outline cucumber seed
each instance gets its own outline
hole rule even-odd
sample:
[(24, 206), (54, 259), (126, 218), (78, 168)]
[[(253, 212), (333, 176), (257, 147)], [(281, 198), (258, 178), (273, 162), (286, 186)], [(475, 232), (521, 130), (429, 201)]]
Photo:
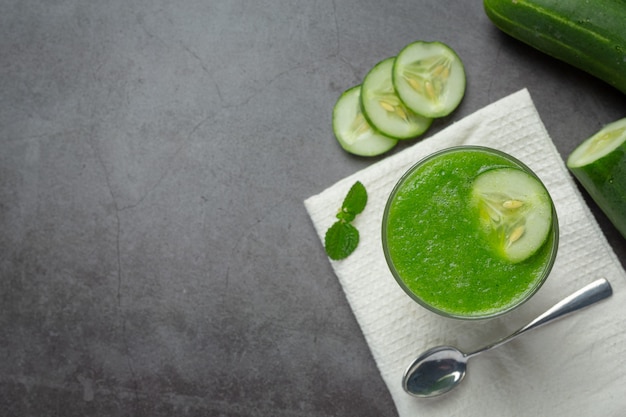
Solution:
[(510, 235), (508, 241), (510, 246), (511, 243), (512, 244), (521, 238), (525, 231), (525, 228), (522, 224), (514, 229), (513, 230)]
[(515, 209), (519, 208), (524, 204), (522, 201), (518, 200), (507, 200), (502, 203), (502, 207), (506, 209)]

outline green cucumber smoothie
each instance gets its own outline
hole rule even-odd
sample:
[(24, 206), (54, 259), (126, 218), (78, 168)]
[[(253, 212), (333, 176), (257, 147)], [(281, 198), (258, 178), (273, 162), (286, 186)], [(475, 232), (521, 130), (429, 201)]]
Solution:
[(558, 223), (553, 203), (547, 190), (535, 174), (521, 162), (506, 154), (489, 148), (468, 146), (452, 148), (433, 154), (415, 165), (402, 177), (390, 195), (383, 218), (382, 241), (386, 259), (392, 273), (402, 288), (414, 299), (428, 309), (448, 317), (473, 319), (493, 317), (508, 311), (521, 304), (539, 289), (549, 273), (556, 257), (558, 242)]

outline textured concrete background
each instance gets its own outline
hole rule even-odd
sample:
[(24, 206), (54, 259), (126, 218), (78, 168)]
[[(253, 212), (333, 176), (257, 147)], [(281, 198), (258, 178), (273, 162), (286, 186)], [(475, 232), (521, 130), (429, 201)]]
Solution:
[[(0, 416), (299, 416), (396, 416), (396, 411), (302, 204), (303, 199), (377, 160), (352, 157), (340, 150), (332, 135), (330, 119), (333, 104), (342, 91), (358, 83), (370, 67), (416, 39), (445, 41), (458, 51), (468, 70), (468, 90), (464, 101), (454, 114), (433, 124), (431, 134), (495, 100), (527, 86), (550, 133), (563, 156), (606, 123), (625, 116), (625, 96), (580, 71), (557, 62), (501, 34), (486, 18), (480, 1), (232, 0), (118, 0), (94, 2), (71, 0), (1, 0), (0, 27)], [(626, 243), (590, 202), (619, 257), (626, 258)]]

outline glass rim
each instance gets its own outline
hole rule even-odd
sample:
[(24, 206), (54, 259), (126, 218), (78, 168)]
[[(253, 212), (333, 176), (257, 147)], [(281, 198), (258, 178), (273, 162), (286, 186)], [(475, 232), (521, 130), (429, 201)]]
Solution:
[[(449, 318), (465, 320), (480, 320), (489, 319), (501, 316), (516, 309), (527, 302), (543, 285), (552, 271), (558, 253), (559, 239), (559, 223), (555, 204), (549, 191), (539, 176), (527, 165), (515, 157), (503, 151), (491, 147), (475, 145), (458, 145), (435, 151), (420, 159), (406, 170), (393, 187), (387, 199), (383, 214), (381, 232), (383, 251), (387, 265), (395, 280), (406, 294), (424, 308), (441, 316)], [(400, 276), (395, 267), (389, 251), (387, 239), (387, 221), (391, 205), (399, 189), (413, 172), (427, 162), (441, 155), (466, 150), (481, 151), (501, 156), (511, 161), (538, 180), (547, 193), (552, 209), (552, 225), (551, 229), (552, 235), (547, 238), (552, 241), (549, 256), (545, 265), (541, 278), (536, 281), (534, 287), (521, 299), (505, 308), (491, 313), (480, 315), (470, 315), (456, 314), (441, 310), (424, 301), (419, 296), (409, 289)]]

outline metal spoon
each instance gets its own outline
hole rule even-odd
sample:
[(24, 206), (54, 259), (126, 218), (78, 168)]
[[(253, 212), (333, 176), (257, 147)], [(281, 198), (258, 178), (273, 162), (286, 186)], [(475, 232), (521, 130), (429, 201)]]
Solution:
[(410, 365), (404, 374), (402, 382), (404, 390), (411, 395), (418, 397), (434, 397), (448, 392), (457, 386), (465, 376), (468, 359), (481, 353), (502, 345), (529, 330), (536, 328), (593, 304), (608, 297), (612, 294), (612, 289), (607, 279), (599, 279), (588, 285), (562, 300), (544, 313), (526, 325), (510, 335), (471, 353), (464, 353), (454, 347), (448, 346), (439, 346), (427, 350)]

